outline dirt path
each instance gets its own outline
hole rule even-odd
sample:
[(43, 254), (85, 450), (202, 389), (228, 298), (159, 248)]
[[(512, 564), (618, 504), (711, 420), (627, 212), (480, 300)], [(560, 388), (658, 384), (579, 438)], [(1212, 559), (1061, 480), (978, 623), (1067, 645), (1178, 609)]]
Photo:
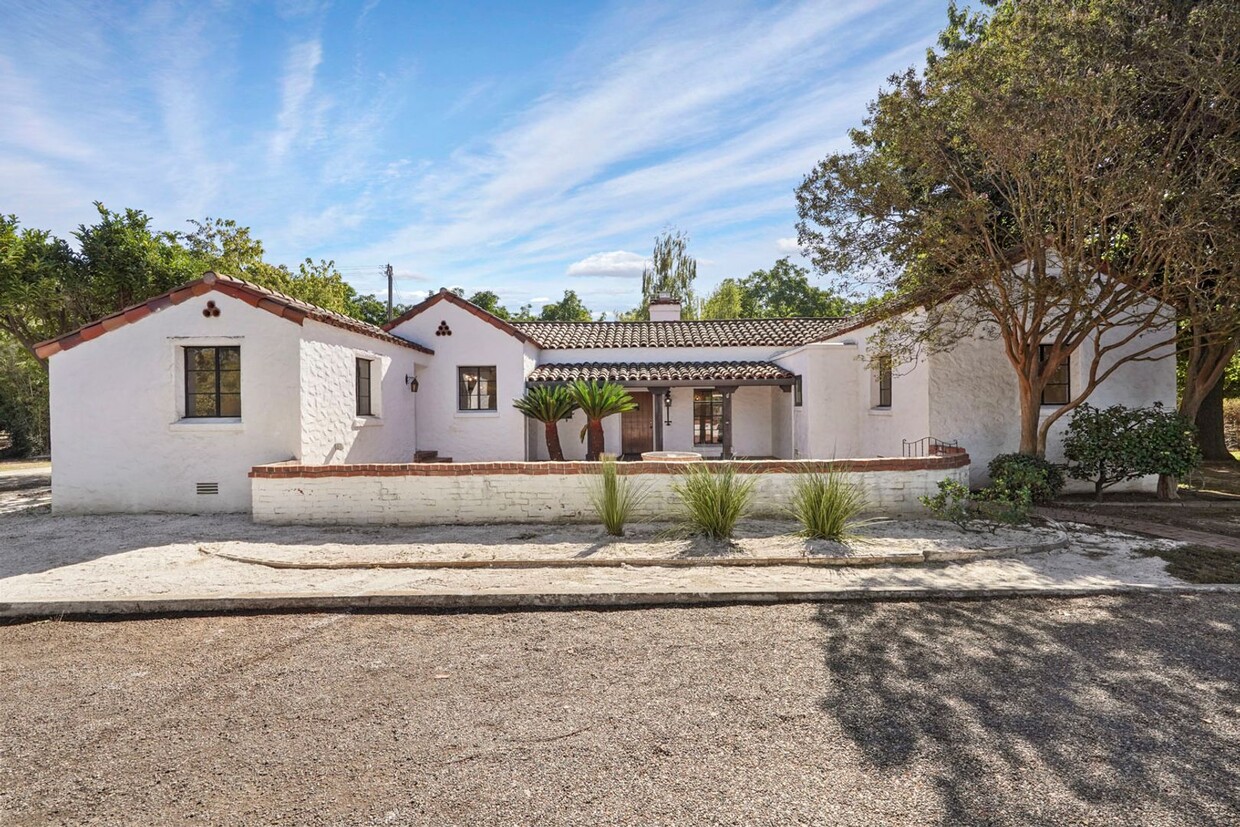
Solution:
[(0, 823), (17, 827), (90, 824), (333, 825), (809, 825), (1038, 824), (1223, 825), (1240, 821), (1239, 646), (1240, 596), (1210, 596), (829, 605), (485, 614), (232, 616), (115, 623), (40, 622), (0, 628)]

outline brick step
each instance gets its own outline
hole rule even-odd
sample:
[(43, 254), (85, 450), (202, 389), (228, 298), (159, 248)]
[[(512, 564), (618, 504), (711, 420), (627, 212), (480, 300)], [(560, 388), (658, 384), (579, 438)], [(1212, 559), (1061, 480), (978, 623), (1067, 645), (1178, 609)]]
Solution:
[(438, 450), (419, 450), (414, 452), (414, 462), (425, 462), (434, 461), (438, 454)]

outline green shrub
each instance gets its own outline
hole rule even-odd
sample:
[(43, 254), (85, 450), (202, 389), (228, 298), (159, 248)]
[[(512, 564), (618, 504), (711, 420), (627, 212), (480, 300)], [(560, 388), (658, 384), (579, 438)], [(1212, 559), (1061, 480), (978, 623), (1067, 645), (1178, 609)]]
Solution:
[(1155, 474), (1182, 477), (1200, 463), (1195, 424), (1177, 413), (1164, 410), (1160, 403), (1142, 409), (1119, 405), (1098, 409), (1084, 403), (1074, 413), (1064, 438), (1064, 452), (1069, 461), (1068, 474), (1073, 478), (1094, 482), (1096, 497), (1100, 500), (1104, 489), (1124, 481)]
[(1063, 489), (1065, 480), (1062, 468), (1041, 457), (1017, 453), (997, 455), (988, 465), (989, 475), (993, 485), (1008, 491), (1028, 490), (1032, 502), (1038, 504), (1045, 503), (1055, 499)]
[(919, 497), (920, 501), (938, 519), (950, 521), (962, 530), (972, 530), (979, 527), (986, 528), (993, 533), (1002, 525), (1022, 525), (1028, 523), (1033, 503), (1031, 494), (1027, 488), (1010, 488), (1002, 483), (974, 492), (961, 483), (951, 479), (939, 482), (937, 494)]
[(868, 508), (870, 503), (863, 489), (849, 482), (843, 473), (833, 470), (822, 473), (808, 473), (799, 475), (794, 484), (794, 491), (788, 510), (802, 526), (802, 534), (812, 539), (839, 541), (855, 535), (855, 529), (874, 521), (861, 519), (861, 514)]
[(690, 532), (716, 539), (731, 538), (736, 524), (747, 512), (751, 503), (756, 480), (739, 478), (730, 464), (717, 471), (711, 470), (708, 463), (699, 463), (674, 481), (671, 486), (680, 503), (683, 521)]
[(601, 472), (592, 482), (590, 498), (595, 511), (608, 533), (615, 536), (624, 536), (624, 526), (644, 501), (648, 493), (645, 487), (624, 476), (618, 474), (616, 457), (604, 454), (602, 458)]

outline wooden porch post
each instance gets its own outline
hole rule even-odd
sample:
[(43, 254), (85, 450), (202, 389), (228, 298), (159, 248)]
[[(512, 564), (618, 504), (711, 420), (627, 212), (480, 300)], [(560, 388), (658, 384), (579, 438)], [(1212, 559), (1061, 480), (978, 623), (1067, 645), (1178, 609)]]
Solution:
[(669, 392), (669, 388), (649, 388), (653, 396), (654, 432), (654, 440), (653, 451), (660, 452), (664, 450), (663, 436), (665, 395)]
[(737, 387), (717, 387), (722, 396), (722, 458), (728, 460), (733, 459), (732, 408), (732, 395)]

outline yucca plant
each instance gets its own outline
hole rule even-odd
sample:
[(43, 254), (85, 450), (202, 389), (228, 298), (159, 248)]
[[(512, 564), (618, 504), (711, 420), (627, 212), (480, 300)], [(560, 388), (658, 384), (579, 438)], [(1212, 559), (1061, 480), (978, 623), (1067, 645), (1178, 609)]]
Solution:
[(587, 443), (587, 461), (597, 461), (604, 451), (604, 434), (601, 421), (608, 416), (636, 409), (637, 405), (627, 391), (620, 385), (610, 382), (577, 380), (567, 386), (569, 397), (584, 414), (587, 421), (581, 432), (581, 440)]
[(550, 386), (537, 385), (528, 389), (524, 397), (514, 400), (513, 405), (527, 417), (542, 422), (545, 427), (545, 437), (549, 456), (552, 461), (565, 461), (558, 430), (558, 421), (571, 417), (577, 407), (565, 386), (559, 385)]
[(618, 475), (616, 456), (606, 454), (601, 456), (602, 465), (600, 474), (593, 478), (590, 493), (591, 502), (609, 535), (624, 536), (624, 526), (645, 500), (648, 492), (646, 487), (627, 476)]
[(703, 535), (715, 539), (726, 539), (732, 536), (736, 524), (748, 511), (754, 495), (755, 478), (740, 478), (730, 464), (717, 471), (710, 469), (706, 462), (689, 469), (671, 484), (671, 488), (679, 499), (684, 523), (691, 533)]
[(801, 525), (803, 535), (812, 539), (840, 541), (854, 537), (856, 529), (875, 521), (860, 517), (871, 504), (863, 489), (847, 480), (843, 473), (835, 470), (819, 473), (804, 473), (797, 477), (788, 510)]

